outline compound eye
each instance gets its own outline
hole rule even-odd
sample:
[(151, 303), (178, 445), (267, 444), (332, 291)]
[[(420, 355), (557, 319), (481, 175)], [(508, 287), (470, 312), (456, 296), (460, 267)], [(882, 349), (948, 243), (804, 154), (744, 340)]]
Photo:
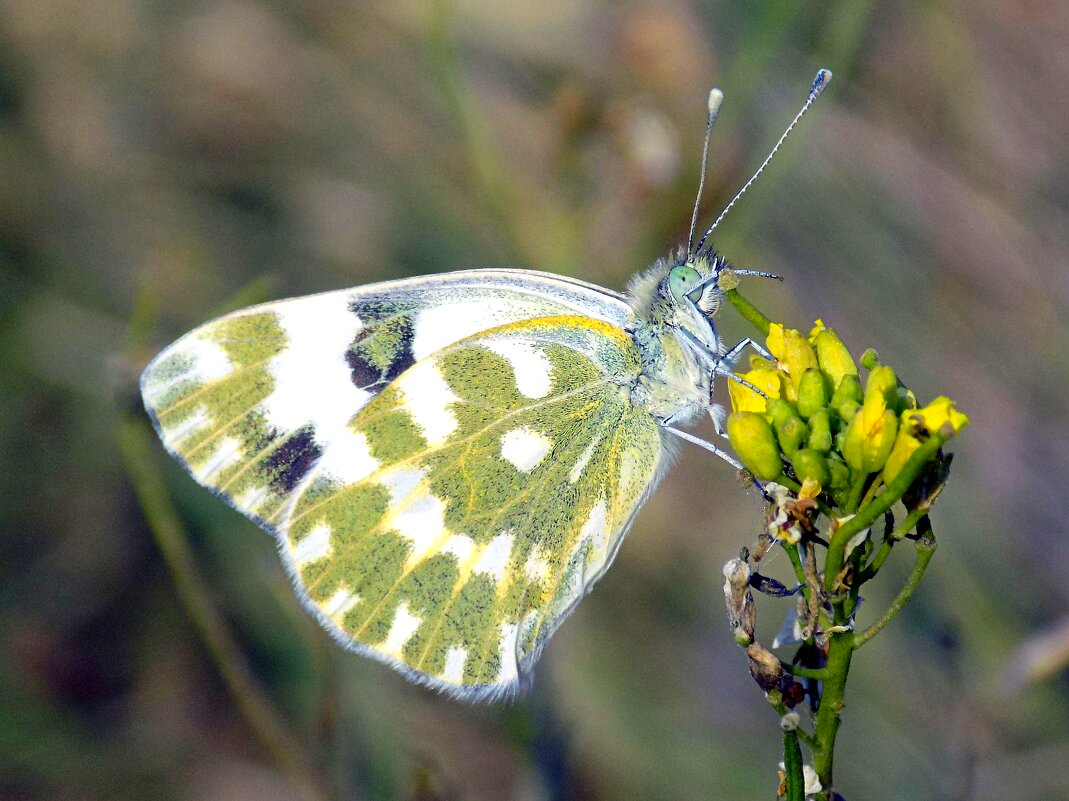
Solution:
[(705, 288), (694, 288), (701, 280), (701, 275), (693, 268), (683, 263), (672, 268), (668, 277), (668, 287), (673, 300), (681, 304), (685, 296), (694, 302), (698, 302)]

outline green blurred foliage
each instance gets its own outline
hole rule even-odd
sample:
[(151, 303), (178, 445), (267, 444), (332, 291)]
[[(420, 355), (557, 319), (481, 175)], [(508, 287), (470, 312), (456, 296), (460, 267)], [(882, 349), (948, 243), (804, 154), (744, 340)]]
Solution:
[[(533, 694), (512, 706), (468, 707), (408, 685), (390, 670), (338, 650), (296, 604), (268, 537), (192, 483), (154, 445), (142, 466), (161, 475), (207, 606), (216, 611), (263, 701), (283, 723), (292, 760), (280, 759), (228, 682), (168, 569), (118, 454), (116, 428), (140, 413), (135, 378), (155, 350), (223, 308), (394, 277), (474, 266), (517, 265), (567, 273), (614, 287), (685, 238), (698, 167), (706, 91), (714, 81), (727, 95), (713, 145), (705, 220), (731, 197), (795, 111), (817, 66), (833, 68), (836, 81), (765, 176), (718, 230), (716, 246), (734, 262), (787, 276), (744, 288), (765, 312), (796, 327), (822, 316), (856, 352), (873, 344), (921, 396), (951, 395), (972, 418), (935, 520), (942, 548), (912, 606), (856, 659), (836, 774), (847, 799), (1069, 799), (1069, 686), (1064, 669), (1069, 609), (1069, 537), (1061, 505), (1069, 479), (1069, 258), (1067, 7), (1063, 4), (912, 2), (555, 2), (441, 3), (323, 0), (0, 0), (0, 788), (2, 798), (128, 799), (361, 798), (373, 799), (772, 798), (780, 733), (724, 623), (720, 566), (756, 535), (761, 504), (708, 454), (688, 451), (645, 509), (612, 570), (546, 650)], [(860, 617), (874, 620), (898, 588), (880, 581)], [(750, 333), (728, 310), (720, 323), (729, 337)], [(762, 625), (776, 628), (782, 605), (761, 604)], [(887, 572), (904, 577), (908, 559), (896, 553)]]

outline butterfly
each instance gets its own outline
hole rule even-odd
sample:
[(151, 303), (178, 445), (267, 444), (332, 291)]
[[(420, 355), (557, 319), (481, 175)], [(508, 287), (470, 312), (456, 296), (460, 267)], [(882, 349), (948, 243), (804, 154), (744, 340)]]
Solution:
[[(473, 701), (508, 696), (530, 685), (534, 662), (554, 631), (611, 564), (635, 516), (668, 467), (677, 438), (699, 443), (739, 467), (727, 453), (680, 428), (709, 413), (717, 423), (722, 415), (712, 396), (715, 376), (735, 378), (730, 367), (748, 340), (726, 350), (712, 321), (728, 277), (764, 272), (734, 270), (705, 243), (713, 228), (693, 247), (697, 201), (687, 248), (635, 277), (625, 294), (559, 275), (516, 269), (471, 270), (381, 283), (254, 306), (205, 323), (160, 352), (140, 378), (144, 404), (165, 447), (195, 480), (276, 537), (282, 560), (304, 605), (341, 645), (385, 662), (415, 682)], [(803, 106), (758, 173), (831, 77), (821, 70)], [(710, 95), (702, 173), (704, 183), (709, 136), (722, 96), (716, 89)]]

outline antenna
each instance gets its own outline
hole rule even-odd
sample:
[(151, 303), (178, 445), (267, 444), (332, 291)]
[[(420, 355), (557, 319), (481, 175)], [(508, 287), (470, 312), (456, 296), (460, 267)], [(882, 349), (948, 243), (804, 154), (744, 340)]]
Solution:
[(718, 117), (723, 98), (723, 93), (719, 88), (714, 88), (709, 92), (707, 108), (707, 120), (702, 155), (699, 186), (693, 210), (688, 240), (687, 257), (688, 262), (691, 256), (698, 215), (706, 178), (709, 147), (712, 129)]
[(830, 70), (822, 68), (817, 72), (806, 100), (802, 107), (788, 126), (761, 165), (727, 205), (699, 241), (696, 252), (700, 252), (707, 239), (712, 232), (720, 223), (735, 204), (744, 194), (768, 165), (782, 144), (808, 110), (831, 81), (832, 75)]

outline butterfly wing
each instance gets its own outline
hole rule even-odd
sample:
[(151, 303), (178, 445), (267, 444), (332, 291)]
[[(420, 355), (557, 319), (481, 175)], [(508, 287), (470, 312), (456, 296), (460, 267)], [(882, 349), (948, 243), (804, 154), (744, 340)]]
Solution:
[(272, 520), (282, 533), (282, 554), (306, 603), (339, 642), (389, 663), (412, 679), (471, 699), (509, 694), (525, 683), (540, 649), (564, 617), (607, 568), (634, 515), (654, 483), (663, 461), (661, 430), (649, 413), (631, 403), (630, 387), (639, 375), (640, 361), (629, 336), (619, 327), (587, 317), (559, 316), (507, 324), (446, 347), (415, 363), (362, 408), (342, 434), (331, 441), (288, 505)]
[(416, 361), (478, 331), (523, 319), (554, 314), (581, 314), (624, 326), (632, 311), (618, 294), (573, 279), (524, 270), (475, 270), (385, 283), (261, 305), (227, 315), (198, 327), (163, 351), (143, 372), (141, 387), (145, 405), (168, 451), (202, 484), (269, 530), (276, 531), (274, 521), (301, 481), (327, 453), (327, 448), (365, 404)]

